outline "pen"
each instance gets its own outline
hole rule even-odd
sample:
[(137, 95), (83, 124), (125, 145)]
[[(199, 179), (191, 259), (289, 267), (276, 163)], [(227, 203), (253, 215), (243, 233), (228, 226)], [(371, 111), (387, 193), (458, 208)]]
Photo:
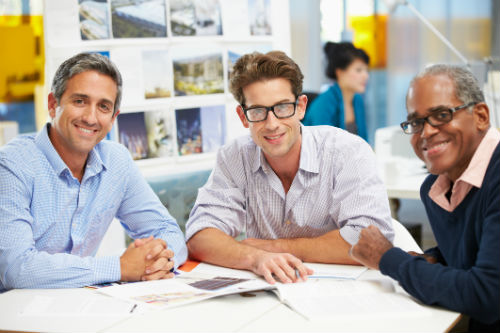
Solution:
[(137, 308), (137, 304), (134, 304), (129, 313), (133, 313), (133, 311)]

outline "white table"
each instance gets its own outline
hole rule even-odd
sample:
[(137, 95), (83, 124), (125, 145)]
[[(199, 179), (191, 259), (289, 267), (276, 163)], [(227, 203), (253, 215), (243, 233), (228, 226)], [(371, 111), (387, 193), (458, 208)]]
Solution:
[[(62, 297), (66, 300), (71, 299), (77, 304), (84, 298), (91, 295), (97, 300), (103, 300), (103, 296), (89, 289), (56, 289), (54, 290), (13, 290), (0, 295), (0, 331), (100, 332), (144, 332), (177, 331), (255, 332), (262, 331), (272, 332), (327, 331), (394, 331), (443, 332), (449, 330), (460, 317), (458, 313), (435, 307), (425, 307), (429, 309), (426, 315), (410, 315), (378, 318), (374, 317), (367, 318), (355, 315), (344, 318), (337, 317), (330, 319), (308, 320), (278, 301), (277, 297), (269, 292), (255, 292), (253, 297), (244, 297), (238, 294), (216, 298), (185, 306), (131, 315), (109, 316), (60, 315), (42, 316), (29, 316), (20, 314), (28, 303), (36, 296)], [(368, 270), (358, 279), (371, 280), (387, 280), (394, 283), (390, 278), (383, 276), (377, 271)], [(397, 286), (395, 291), (402, 292), (401, 288)]]

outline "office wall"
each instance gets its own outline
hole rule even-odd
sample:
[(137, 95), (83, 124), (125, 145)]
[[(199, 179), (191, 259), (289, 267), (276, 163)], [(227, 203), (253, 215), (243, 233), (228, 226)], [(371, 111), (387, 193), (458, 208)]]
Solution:
[[(427, 65), (435, 63), (449, 63), (463, 65), (462, 61), (439, 40), (406, 6), (400, 5), (391, 13), (388, 23), (387, 102), (387, 125), (396, 125), (406, 118), (405, 101), (406, 90), (412, 77)], [(479, 0), (475, 1), (459, 0), (432, 1), (412, 0), (411, 3), (470, 61), (472, 70), (478, 75), (480, 80), (484, 78), (485, 65), (483, 59), (491, 55), (492, 49), (492, 0)]]

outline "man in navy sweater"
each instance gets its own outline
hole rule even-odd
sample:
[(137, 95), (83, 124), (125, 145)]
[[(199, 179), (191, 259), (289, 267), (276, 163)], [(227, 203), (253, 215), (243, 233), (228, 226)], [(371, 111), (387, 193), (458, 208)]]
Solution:
[(406, 291), (426, 304), (435, 304), (470, 316), (469, 331), (500, 332), (500, 134), (498, 130), (490, 127), (488, 106), (484, 103), (484, 97), (476, 80), (470, 72), (460, 67), (444, 65), (433, 65), (415, 77), (410, 84), (406, 102), (408, 117), (401, 125), (405, 133), (412, 135), (411, 143), (417, 156), (424, 161), (430, 174), (421, 186), (421, 197), (431, 224), (438, 246), (428, 250), (423, 254), (407, 253), (393, 246), (373, 225), (361, 231), (359, 241), (351, 249), (352, 257), (366, 266), (380, 271), (398, 281)]

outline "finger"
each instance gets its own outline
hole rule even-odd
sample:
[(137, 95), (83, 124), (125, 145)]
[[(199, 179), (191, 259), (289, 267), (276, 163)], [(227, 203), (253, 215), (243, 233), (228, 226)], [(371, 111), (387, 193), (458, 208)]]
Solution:
[(150, 274), (144, 275), (143, 277), (143, 281), (150, 281), (155, 280), (164, 279), (166, 275), (170, 274), (171, 273), (161, 270), (160, 271)]
[(282, 262), (280, 266), (287, 276), (290, 278), (291, 282), (295, 282), (297, 281), (299, 277), (297, 273), (298, 273), (298, 268), (302, 263), (299, 259), (291, 255), (290, 255), (285, 258), (289, 261), (286, 261)]
[(271, 271), (269, 269), (265, 269), (263, 273), (263, 276), (268, 283), (273, 285), (274, 283), (275, 285), (276, 281), (273, 277)]
[(146, 274), (150, 274), (161, 270), (166, 271), (170, 271), (173, 266), (173, 262), (167, 261), (169, 260), (165, 258), (161, 258), (157, 260), (156, 260), (153, 264), (146, 267), (145, 272)]
[(163, 251), (156, 257), (163, 257), (168, 259), (172, 259), (174, 256), (174, 252), (170, 249), (166, 248), (168, 249), (161, 250)]
[(170, 272), (169, 272), (163, 276), (162, 279), (170, 279), (174, 277), (175, 275), (174, 273)]
[(306, 281), (307, 280), (307, 276), (312, 274), (313, 272), (313, 270), (300, 263), (300, 264), (295, 266), (298, 274), (300, 278), (302, 281)]
[(147, 238), (143, 238), (137, 239), (134, 240), (134, 245), (137, 247), (141, 246), (147, 243), (153, 239), (155, 238), (152, 235)]
[[(285, 272), (282, 267), (274, 263), (273, 262), (271, 269), (272, 273), (283, 283), (291, 283), (292, 281)], [(295, 271), (291, 268), (289, 269), (293, 271), (293, 274), (295, 274)]]
[(157, 258), (164, 249), (164, 248), (162, 244), (157, 244), (149, 251), (146, 257), (147, 260), (154, 259), (152, 258)]

